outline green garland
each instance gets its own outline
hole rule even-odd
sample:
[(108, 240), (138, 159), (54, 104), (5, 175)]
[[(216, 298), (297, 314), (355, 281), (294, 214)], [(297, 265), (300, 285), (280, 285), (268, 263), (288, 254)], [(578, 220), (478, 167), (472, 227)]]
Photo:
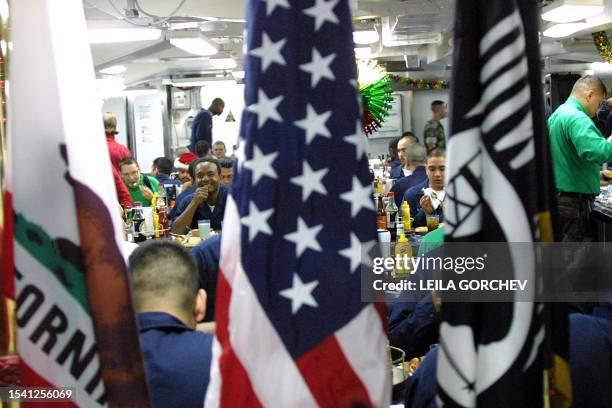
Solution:
[(592, 33), (593, 39), (596, 47), (601, 57), (604, 61), (608, 63), (612, 63), (612, 46), (605, 31), (601, 31)]
[(392, 91), (391, 82), (389, 76), (385, 75), (379, 80), (359, 90), (362, 98), (363, 106), (362, 128), (366, 134), (370, 134), (379, 129), (386, 118), (389, 114), (391, 107), (390, 103), (392, 99), (391, 95)]
[(447, 89), (449, 86), (449, 82), (442, 80), (432, 80), (414, 79), (397, 75), (392, 75), (391, 78), (394, 83), (406, 86), (412, 89), (417, 89), (421, 90), (426, 89)]

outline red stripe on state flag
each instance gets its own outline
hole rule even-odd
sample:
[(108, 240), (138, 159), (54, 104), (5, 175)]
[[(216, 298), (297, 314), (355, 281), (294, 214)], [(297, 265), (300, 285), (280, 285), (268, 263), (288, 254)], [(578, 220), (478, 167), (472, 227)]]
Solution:
[[(50, 383), (39, 375), (26, 363), (21, 358), (20, 363), (20, 367), (22, 382), (21, 387), (28, 387), (51, 388), (56, 388), (56, 385)], [(21, 405), (25, 408), (48, 408), (50, 405), (65, 408), (78, 408), (77, 404), (71, 401), (63, 401), (51, 404), (50, 402), (22, 402)]]
[(221, 348), (221, 352), (218, 363), (221, 376), (220, 405), (230, 407), (240, 406), (257, 407), (262, 406), (254, 391), (250, 380), (247, 373), (238, 357), (234, 352), (231, 343), (228, 329), (229, 321), (228, 311), (232, 294), (232, 289), (220, 268), (217, 290), (217, 303), (215, 308), (216, 334), (218, 340)]
[(10, 192), (6, 191), (4, 195), (3, 212), (3, 223), (1, 233), (0, 263), (2, 271), (0, 275), (0, 295), (13, 299), (15, 299), (14, 272), (14, 263), (13, 240), (14, 233), (13, 220), (13, 215), (12, 196)]
[(310, 390), (320, 406), (331, 407), (374, 406), (369, 398), (366, 388), (349, 363), (335, 336), (328, 336), (321, 344), (311, 351), (299, 358), (296, 362), (299, 369)]
[[(73, 189), (77, 211), (77, 219), (89, 298), (102, 374), (109, 404), (120, 406), (148, 406), (148, 393), (136, 322), (125, 262), (115, 239), (112, 217), (108, 208), (98, 195), (89, 186), (78, 181), (70, 174), (66, 174), (66, 179)], [(62, 147), (62, 155), (68, 164), (66, 150)]]

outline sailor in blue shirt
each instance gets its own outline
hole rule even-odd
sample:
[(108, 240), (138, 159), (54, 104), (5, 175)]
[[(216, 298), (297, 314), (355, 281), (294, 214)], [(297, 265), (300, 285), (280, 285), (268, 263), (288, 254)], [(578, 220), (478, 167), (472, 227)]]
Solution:
[(427, 178), (421, 183), (414, 186), (406, 191), (403, 197), (403, 201), (407, 201), (410, 207), (411, 214), (414, 214), (414, 218), (413, 227), (427, 226), (426, 215), (439, 215), (439, 221), (443, 223), (443, 203), (441, 202), (434, 210), (432, 201), (429, 197), (424, 195), (424, 189), (431, 188), (440, 202), (444, 200), (445, 193), (444, 188), (445, 163), (444, 150), (436, 148), (427, 156), (426, 168)]
[(190, 144), (189, 149), (195, 153), (195, 148), (198, 141), (203, 140), (208, 142), (211, 147), (212, 143), (213, 116), (214, 116), (223, 114), (224, 106), (224, 101), (220, 98), (215, 98), (208, 109), (201, 109), (195, 117), (192, 123)]
[(398, 157), (400, 161), (400, 165), (394, 167), (392, 166), (390, 177), (392, 179), (397, 179), (408, 176), (412, 173), (409, 167), (409, 164), (406, 163), (406, 153), (408, 146), (414, 144), (418, 143), (416, 136), (410, 132), (404, 132), (404, 133), (397, 143), (397, 151)]
[(570, 364), (573, 394), (573, 407), (579, 408), (583, 407), (594, 408), (612, 407), (612, 303), (602, 303), (594, 307), (592, 315), (578, 314), (570, 314)]
[(221, 168), (217, 160), (208, 158), (200, 158), (192, 161), (196, 190), (176, 204), (175, 217), (172, 227), (172, 232), (176, 234), (184, 234), (188, 227), (192, 229), (198, 229), (198, 220), (210, 220), (212, 230), (221, 230), (225, 207), (226, 202), (229, 191), (228, 187), (220, 184)]
[(130, 282), (137, 311), (141, 342), (149, 392), (153, 407), (203, 407), (208, 384), (212, 352), (212, 335), (194, 330), (197, 323), (205, 316), (206, 293), (199, 288), (195, 262), (189, 252), (179, 245), (167, 240), (153, 240), (142, 245), (133, 252), (129, 259)]
[(171, 179), (169, 175), (172, 171), (173, 164), (171, 160), (165, 157), (159, 157), (154, 159), (151, 174), (153, 176), (158, 180), (160, 187), (163, 187), (168, 184), (176, 185), (180, 185), (183, 183), (177, 179)]
[(199, 287), (205, 290), (207, 295), (206, 310), (206, 314), (203, 321), (208, 322), (214, 321), (215, 302), (220, 254), (221, 235), (214, 235), (194, 247), (191, 252), (196, 261), (199, 278)]
[(417, 143), (412, 143), (405, 147), (404, 157), (405, 165), (404, 167), (409, 170), (411, 174), (396, 180), (390, 191), (394, 193), (395, 201), (397, 206), (400, 208), (404, 194), (407, 190), (415, 185), (420, 183), (427, 178), (425, 166), (424, 168), (427, 152), (425, 146)]

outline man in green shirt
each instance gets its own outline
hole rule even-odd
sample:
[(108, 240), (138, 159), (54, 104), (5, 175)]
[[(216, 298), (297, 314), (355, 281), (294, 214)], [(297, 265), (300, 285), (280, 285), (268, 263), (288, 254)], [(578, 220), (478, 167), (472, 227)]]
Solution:
[(141, 174), (139, 166), (136, 160), (130, 157), (122, 160), (119, 164), (119, 168), (121, 177), (128, 189), (132, 199), (132, 203), (141, 202), (143, 207), (147, 207), (151, 206), (151, 201), (153, 197), (153, 194), (159, 191), (158, 181), (153, 177)]
[(578, 242), (593, 238), (593, 227), (589, 217), (593, 200), (600, 192), (600, 165), (612, 160), (612, 144), (607, 142), (591, 119), (605, 99), (607, 92), (604, 83), (596, 76), (588, 75), (577, 80), (567, 101), (556, 109), (548, 120), (548, 125), (557, 191), (559, 191), (559, 213), (564, 241)]

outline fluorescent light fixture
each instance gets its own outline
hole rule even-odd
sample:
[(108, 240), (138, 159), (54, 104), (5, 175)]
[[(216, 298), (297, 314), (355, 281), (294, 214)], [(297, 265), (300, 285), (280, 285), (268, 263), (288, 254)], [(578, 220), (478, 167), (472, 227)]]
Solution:
[(171, 44), (191, 54), (195, 55), (208, 56), (216, 54), (218, 51), (218, 46), (197, 30), (175, 30), (167, 32), (168, 37)]
[(115, 65), (108, 68), (103, 69), (99, 71), (101, 74), (114, 75), (122, 73), (126, 71), (128, 69), (123, 65)]
[(110, 77), (106, 78), (100, 78), (95, 80), (96, 84), (96, 88), (98, 95), (104, 98), (115, 96), (120, 96), (125, 88), (124, 79), (117, 77)]
[(592, 62), (590, 66), (595, 75), (608, 74), (612, 73), (612, 64), (607, 63), (603, 62)]
[(210, 60), (209, 58), (209, 63), (214, 67), (218, 69), (231, 69), (236, 67), (237, 65), (236, 61), (232, 58), (211, 58)]
[(573, 34), (589, 27), (589, 24), (585, 23), (567, 23), (563, 24), (556, 24), (545, 30), (541, 35), (552, 38), (561, 38), (569, 36)]
[(159, 92), (158, 89), (152, 88), (143, 88), (141, 89), (126, 89), (122, 92), (122, 96), (145, 96), (157, 94)]
[(372, 53), (370, 47), (359, 47), (354, 49), (355, 55), (356, 58), (361, 59), (366, 59), (370, 57)]
[(241, 71), (234, 71), (232, 72), (232, 76), (237, 79), (244, 79), (245, 75), (245, 71), (243, 70), (239, 70)]
[(361, 30), (353, 32), (353, 39), (356, 44), (364, 45), (378, 42), (380, 37), (377, 31), (373, 29), (369, 30)]
[(565, 23), (578, 21), (598, 14), (604, 11), (603, 0), (557, 0), (542, 9), (542, 19), (548, 21), (559, 23)]
[(89, 44), (128, 42), (141, 41), (151, 41), (159, 39), (162, 30), (151, 28), (137, 28), (92, 28), (88, 29)]

